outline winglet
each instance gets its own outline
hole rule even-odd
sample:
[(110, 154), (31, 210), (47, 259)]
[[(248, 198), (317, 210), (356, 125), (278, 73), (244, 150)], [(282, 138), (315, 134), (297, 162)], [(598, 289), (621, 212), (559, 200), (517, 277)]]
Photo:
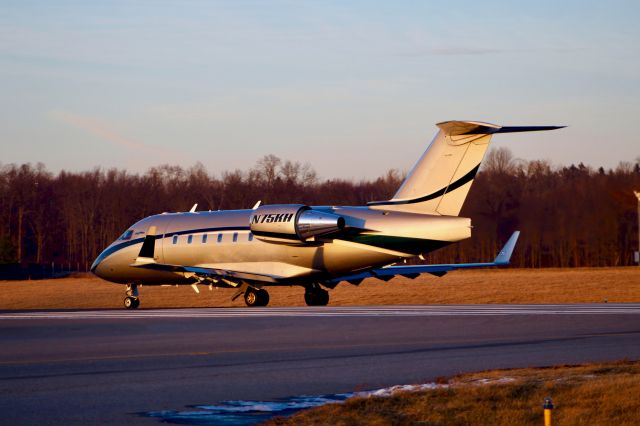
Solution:
[(515, 248), (518, 239), (521, 231), (515, 231), (508, 240), (495, 258), (494, 263), (497, 265), (507, 265), (510, 263), (510, 259)]

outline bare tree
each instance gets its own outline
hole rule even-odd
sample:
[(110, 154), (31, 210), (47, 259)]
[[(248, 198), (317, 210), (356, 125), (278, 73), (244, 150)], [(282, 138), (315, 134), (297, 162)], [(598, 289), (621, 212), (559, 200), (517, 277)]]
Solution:
[[(88, 265), (100, 251), (135, 221), (149, 215), (169, 211), (186, 211), (196, 202), (211, 209), (249, 208), (258, 200), (268, 203), (306, 203), (310, 205), (360, 205), (369, 201), (390, 199), (400, 186), (403, 176), (394, 169), (376, 179), (356, 182), (342, 179), (320, 180), (311, 166), (266, 155), (247, 173), (238, 170), (222, 172), (219, 179), (210, 175), (204, 165), (198, 164), (186, 170), (178, 166), (164, 165), (153, 168), (143, 174), (132, 174), (122, 170), (95, 170), (75, 173), (63, 171), (54, 176), (42, 165), (0, 165), (0, 262), (70, 263)], [(465, 260), (484, 260), (492, 257), (513, 230), (520, 228), (522, 235), (513, 260), (518, 267), (633, 265), (633, 251), (637, 244), (636, 200), (631, 191), (640, 187), (640, 164), (622, 163), (613, 170), (594, 169), (581, 164), (555, 168), (545, 161), (526, 162), (514, 159), (508, 150), (500, 149), (489, 152), (485, 165), (477, 175), (461, 214), (473, 219), (474, 231), (471, 239), (429, 255), (429, 260), (444, 263)]]

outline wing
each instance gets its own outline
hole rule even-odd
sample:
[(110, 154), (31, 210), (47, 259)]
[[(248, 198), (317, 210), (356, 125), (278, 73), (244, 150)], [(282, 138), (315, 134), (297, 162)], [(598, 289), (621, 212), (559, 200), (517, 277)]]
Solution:
[(130, 265), (134, 267), (153, 270), (191, 274), (198, 277), (205, 278), (212, 278), (232, 280), (251, 281), (256, 281), (274, 283), (278, 282), (278, 277), (271, 275), (251, 273), (213, 268), (179, 265), (157, 263), (152, 259), (138, 257), (134, 263)]
[(426, 273), (432, 274), (438, 276), (444, 276), (447, 272), (459, 269), (484, 268), (489, 267), (505, 266), (510, 264), (510, 259), (513, 252), (520, 233), (519, 231), (515, 231), (495, 258), (493, 262), (483, 263), (443, 264), (421, 265), (391, 266), (359, 272), (334, 278), (326, 281), (326, 285), (332, 288), (342, 281), (346, 281), (356, 285), (366, 278), (373, 277), (387, 281), (398, 275), (413, 279), (421, 274)]

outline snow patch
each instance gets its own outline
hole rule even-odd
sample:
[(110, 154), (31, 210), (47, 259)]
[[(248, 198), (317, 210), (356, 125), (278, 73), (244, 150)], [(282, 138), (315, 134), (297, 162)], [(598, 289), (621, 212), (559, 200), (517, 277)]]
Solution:
[(510, 376), (496, 379), (479, 379), (472, 382), (464, 382), (452, 384), (441, 384), (431, 383), (408, 385), (399, 385), (366, 391), (347, 393), (313, 396), (305, 395), (271, 401), (243, 400), (229, 400), (210, 405), (197, 405), (183, 411), (171, 410), (147, 412), (140, 414), (146, 417), (158, 418), (167, 423), (195, 425), (251, 425), (262, 422), (276, 416), (289, 416), (301, 410), (333, 403), (343, 403), (352, 397), (389, 397), (401, 392), (415, 392), (447, 388), (452, 386), (477, 385), (488, 385), (513, 382), (515, 379)]
[(164, 422), (178, 424), (207, 425), (251, 425), (262, 422), (276, 416), (289, 416), (300, 410), (316, 407), (331, 403), (341, 403), (355, 394), (353, 393), (313, 396), (300, 396), (272, 401), (232, 400), (223, 401), (213, 405), (198, 405), (187, 411), (161, 411), (142, 413), (147, 417), (159, 418)]
[(486, 385), (500, 384), (511, 383), (517, 380), (515, 379), (517, 378), (510, 377), (504, 376), (506, 377), (498, 378), (483, 378), (468, 382), (463, 382), (461, 383), (466, 384), (481, 385), (479, 386)]
[(391, 387), (374, 390), (355, 393), (354, 396), (359, 397), (388, 397), (400, 392), (416, 392), (426, 390), (432, 390), (440, 388), (445, 388), (449, 386), (445, 384), (427, 383), (426, 384), (406, 385), (396, 385)]

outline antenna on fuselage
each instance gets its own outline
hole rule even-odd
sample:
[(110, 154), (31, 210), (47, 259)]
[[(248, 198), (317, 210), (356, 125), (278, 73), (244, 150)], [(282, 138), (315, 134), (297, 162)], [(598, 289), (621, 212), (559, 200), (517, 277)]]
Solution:
[(252, 210), (256, 210), (260, 205), (261, 204), (261, 200), (258, 200), (254, 206), (253, 206)]
[(195, 203), (192, 208), (191, 208), (189, 212), (191, 213), (195, 213), (196, 211), (196, 209), (198, 205), (198, 203)]

